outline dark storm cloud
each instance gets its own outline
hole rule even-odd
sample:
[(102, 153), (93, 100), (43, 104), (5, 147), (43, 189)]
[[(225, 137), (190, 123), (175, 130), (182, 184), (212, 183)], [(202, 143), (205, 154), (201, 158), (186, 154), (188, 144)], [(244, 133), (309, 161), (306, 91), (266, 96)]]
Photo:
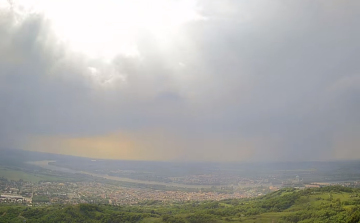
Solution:
[[(350, 158), (360, 158), (356, 149), (359, 145), (360, 127), (360, 65), (357, 60), (360, 56), (360, 27), (360, 3), (353, 1), (221, 1), (199, 1), (200, 13), (207, 19), (188, 23), (180, 28), (180, 36), (172, 41), (172, 49), (163, 49), (155, 39), (147, 35), (137, 41), (141, 58), (118, 56), (109, 65), (70, 51), (51, 34), (51, 23), (39, 15), (29, 14), (20, 24), (11, 12), (2, 10), (0, 26), (0, 110), (0, 137), (4, 146), (16, 146), (16, 141), (33, 136), (50, 136), (85, 137), (110, 134), (116, 132), (130, 132), (132, 140), (155, 141), (141, 146), (149, 146), (144, 151), (171, 155), (160, 158), (172, 158), (222, 160), (243, 160), (242, 156), (252, 160), (296, 160)], [(153, 130), (163, 136), (149, 134)]]

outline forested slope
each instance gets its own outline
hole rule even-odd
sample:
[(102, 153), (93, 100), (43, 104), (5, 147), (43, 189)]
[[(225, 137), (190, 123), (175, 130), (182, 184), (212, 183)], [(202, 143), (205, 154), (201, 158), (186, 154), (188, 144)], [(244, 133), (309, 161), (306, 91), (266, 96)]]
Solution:
[(264, 196), (253, 199), (242, 199), (204, 202), (190, 202), (178, 204), (164, 204), (154, 201), (141, 204), (134, 206), (120, 206), (122, 207), (102, 205), (84, 204), (70, 206), (58, 205), (39, 207), (33, 207), (4, 205), (0, 206), (0, 222), (106, 222), (110, 223), (114, 222), (181, 222), (185, 223), (238, 222), (268, 222), (272, 223), (289, 222), (299, 222), (303, 223), (316, 222), (346, 222), (351, 223), (360, 222), (360, 190), (336, 186), (329, 187), (303, 190), (287, 189), (283, 189)]

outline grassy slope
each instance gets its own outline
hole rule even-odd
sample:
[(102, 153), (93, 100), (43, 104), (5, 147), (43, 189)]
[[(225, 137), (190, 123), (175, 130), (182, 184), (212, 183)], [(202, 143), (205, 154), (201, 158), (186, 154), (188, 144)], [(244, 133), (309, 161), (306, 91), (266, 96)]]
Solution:
[(253, 223), (262, 222), (276, 223), (285, 222), (299, 222), (303, 223), (314, 222), (347, 222), (351, 223), (359, 222), (360, 218), (360, 212), (356, 206), (360, 203), (359, 190), (339, 187), (330, 187), (319, 189), (312, 189), (301, 191), (290, 189), (281, 190), (255, 199), (227, 200), (218, 202), (213, 201), (205, 202), (191, 202), (183, 204), (159, 205), (137, 206), (125, 206), (121, 207), (88, 205), (66, 206), (28, 207), (0, 206), (0, 222), (23, 222), (25, 218), (27, 222), (154, 222), (171, 222), (175, 223), (186, 222), (190, 223), (233, 222)]

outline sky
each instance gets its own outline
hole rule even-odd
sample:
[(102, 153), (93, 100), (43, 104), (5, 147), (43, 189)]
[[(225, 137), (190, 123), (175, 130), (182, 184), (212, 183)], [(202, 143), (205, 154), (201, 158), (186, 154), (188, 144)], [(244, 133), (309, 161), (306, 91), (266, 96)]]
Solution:
[(0, 0), (0, 148), (19, 149), (106, 159), (239, 162), (246, 161), (296, 161), (360, 159), (360, 1), (340, 0), (152, 0), (92, 0)]

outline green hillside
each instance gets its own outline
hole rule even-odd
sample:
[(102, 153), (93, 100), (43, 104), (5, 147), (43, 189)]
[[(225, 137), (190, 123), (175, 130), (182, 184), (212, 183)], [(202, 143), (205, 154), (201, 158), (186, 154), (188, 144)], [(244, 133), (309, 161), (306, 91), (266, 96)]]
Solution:
[(0, 206), (0, 222), (105, 222), (109, 223), (116, 222), (150, 222), (189, 223), (234, 222), (252, 223), (257, 222), (267, 222), (271, 223), (290, 222), (308, 223), (313, 222), (346, 222), (351, 223), (360, 222), (360, 190), (336, 186), (317, 188), (303, 190), (287, 189), (283, 189), (264, 196), (253, 199), (244, 199), (217, 201), (199, 202), (191, 202), (179, 204), (164, 204), (155, 201), (133, 206), (123, 206), (119, 207), (115, 206), (84, 204), (72, 206), (48, 206), (40, 207), (8, 206), (4, 205)]

